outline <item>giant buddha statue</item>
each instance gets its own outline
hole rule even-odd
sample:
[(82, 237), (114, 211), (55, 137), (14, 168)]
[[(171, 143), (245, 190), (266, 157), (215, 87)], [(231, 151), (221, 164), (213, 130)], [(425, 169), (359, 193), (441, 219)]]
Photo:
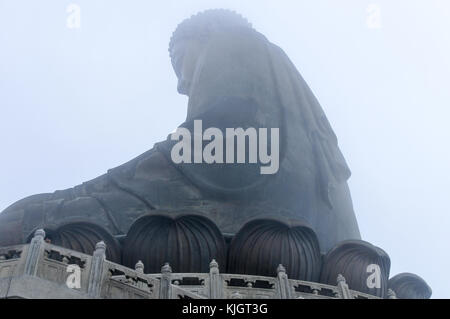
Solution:
[[(213, 257), (230, 272), (265, 275), (271, 275), (279, 264), (286, 266), (291, 277), (306, 280), (319, 280), (323, 255), (332, 250), (334, 255), (326, 260), (333, 260), (337, 247), (354, 247), (350, 244), (361, 240), (347, 183), (350, 171), (340, 150), (332, 128), (315, 96), (284, 51), (256, 30), (241, 15), (225, 10), (208, 10), (183, 21), (174, 32), (169, 47), (173, 67), (178, 80), (178, 93), (189, 96), (186, 121), (179, 126), (194, 134), (195, 121), (202, 121), (203, 128), (211, 127), (224, 131), (228, 128), (279, 128), (279, 167), (271, 174), (261, 174), (261, 162), (226, 163), (222, 161), (211, 163), (174, 163), (171, 153), (177, 142), (171, 135), (148, 151), (124, 164), (108, 170), (105, 174), (68, 189), (27, 197), (11, 205), (0, 214), (0, 247), (28, 242), (36, 229), (43, 228), (52, 243), (91, 254), (97, 241), (104, 240), (107, 246), (107, 258), (131, 266), (143, 259), (147, 272), (158, 272), (163, 262), (169, 262), (175, 272), (206, 272)], [(380, 249), (363, 244), (371, 262), (378, 262), (388, 268), (388, 257)]]

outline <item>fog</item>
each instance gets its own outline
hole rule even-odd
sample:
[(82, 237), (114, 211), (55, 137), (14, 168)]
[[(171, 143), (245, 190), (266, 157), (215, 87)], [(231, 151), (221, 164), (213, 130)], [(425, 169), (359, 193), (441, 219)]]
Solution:
[[(450, 269), (449, 244), (450, 127), (448, 123), (450, 95), (450, 2), (446, 0), (396, 1), (334, 0), (304, 1), (105, 1), (101, 0), (39, 1), (0, 0), (0, 151), (0, 211), (25, 196), (67, 188), (102, 174), (151, 148), (154, 143), (164, 139), (185, 119), (187, 98), (176, 93), (176, 80), (167, 51), (169, 39), (178, 23), (201, 10), (212, 8), (228, 8), (238, 11), (272, 42), (283, 48), (308, 83), (320, 102), (338, 137), (340, 147), (352, 171), (349, 182), (355, 210), (363, 239), (383, 248), (391, 257), (391, 276), (401, 272), (413, 272), (424, 278), (432, 288), (434, 298), (450, 298), (450, 280), (446, 273)], [(79, 21), (72, 15), (80, 8)]]

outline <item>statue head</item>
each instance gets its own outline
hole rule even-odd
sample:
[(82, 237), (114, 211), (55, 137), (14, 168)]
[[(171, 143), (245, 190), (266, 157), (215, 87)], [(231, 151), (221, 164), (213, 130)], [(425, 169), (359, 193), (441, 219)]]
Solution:
[(232, 11), (223, 9), (211, 9), (194, 15), (180, 23), (173, 34), (169, 46), (169, 51), (173, 67), (178, 79), (178, 85), (177, 89), (180, 94), (184, 94), (189, 96), (190, 89), (199, 59), (208, 41), (215, 32), (224, 30), (235, 27), (242, 27), (251, 28), (251, 24), (244, 18), (240, 15)]

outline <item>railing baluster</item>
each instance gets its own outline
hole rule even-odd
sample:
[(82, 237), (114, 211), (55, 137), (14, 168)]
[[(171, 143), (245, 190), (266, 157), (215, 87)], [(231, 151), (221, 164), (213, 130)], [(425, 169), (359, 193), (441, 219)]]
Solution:
[(342, 299), (353, 299), (352, 293), (351, 292), (346, 281), (346, 280), (342, 274), (339, 274), (337, 278), (337, 288), (338, 286), (339, 293)]
[(88, 296), (92, 298), (100, 298), (103, 275), (104, 262), (106, 258), (106, 244), (102, 241), (98, 243), (97, 242), (95, 251), (94, 251), (91, 263), (88, 285)]
[(210, 264), (209, 283), (209, 288), (210, 298), (213, 299), (219, 299), (223, 298), (222, 279), (219, 273), (219, 266), (217, 262), (213, 259)]
[(29, 246), (26, 260), (25, 265), (25, 274), (27, 275), (36, 276), (39, 261), (44, 249), (45, 245), (44, 238), (45, 240), (45, 230), (41, 229), (36, 230), (33, 238)]
[(292, 299), (292, 293), (289, 280), (287, 274), (286, 275), (286, 270), (283, 265), (280, 264), (277, 269), (279, 285), (280, 295), (280, 299)]
[(171, 282), (172, 270), (169, 264), (170, 263), (165, 263), (161, 270), (160, 294), (159, 298), (162, 299), (171, 299), (172, 297), (172, 286)]

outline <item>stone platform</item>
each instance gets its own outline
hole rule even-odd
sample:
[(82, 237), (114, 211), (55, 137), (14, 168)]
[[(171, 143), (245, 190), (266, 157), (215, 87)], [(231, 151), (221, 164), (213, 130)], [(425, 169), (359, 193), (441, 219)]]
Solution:
[[(162, 265), (161, 273), (153, 274), (145, 274), (143, 264), (139, 261), (133, 269), (108, 261), (105, 256), (106, 246), (102, 241), (98, 243), (92, 256), (44, 242), (45, 234), (43, 230), (38, 230), (30, 244), (5, 247), (0, 247), (0, 298), (21, 298), (80, 299), (89, 298), (112, 299), (378, 299), (378, 297), (349, 289), (344, 277), (339, 275), (335, 286), (312, 282), (289, 279), (284, 267), (280, 265), (277, 270), (277, 277), (270, 277), (220, 273), (218, 264), (213, 260), (210, 264), (210, 273), (173, 273), (169, 264)], [(79, 288), (70, 288), (68, 282), (69, 276), (79, 275)], [(395, 298), (395, 294), (391, 291), (390, 298)]]

